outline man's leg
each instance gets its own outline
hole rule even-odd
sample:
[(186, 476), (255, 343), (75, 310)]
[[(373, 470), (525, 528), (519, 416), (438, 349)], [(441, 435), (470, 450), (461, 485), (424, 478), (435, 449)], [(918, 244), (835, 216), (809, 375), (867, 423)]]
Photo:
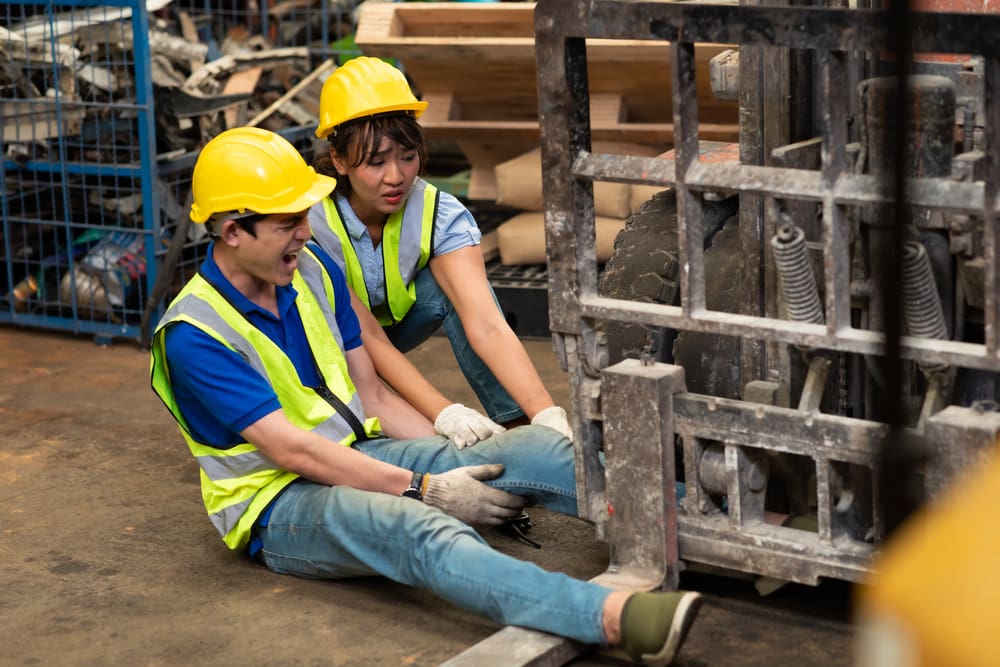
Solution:
[(417, 301), (401, 322), (386, 329), (386, 333), (395, 346), (404, 353), (424, 342), (442, 323), (460, 368), (487, 414), (498, 423), (505, 423), (524, 416), (523, 411), (517, 404), (471, 347), (457, 313), (436, 282), (429, 268), (425, 268), (418, 273), (415, 279)]
[[(416, 500), (340, 487), (327, 487), (302, 481), (287, 489), (275, 502), (268, 526), (261, 531), (263, 561), (275, 572), (315, 578), (335, 578), (379, 574), (405, 584), (428, 589), (452, 603), (503, 624), (533, 628), (591, 644), (618, 644), (632, 657), (653, 665), (666, 665), (678, 651), (696, 615), (700, 600), (695, 592), (651, 593), (629, 596), (497, 553), (468, 525)], [(494, 480), (494, 485), (532, 497), (540, 504), (575, 515), (575, 490), (572, 480), (572, 448), (567, 440), (547, 427), (523, 427), (500, 435), (489, 447), (481, 447), (493, 438), (461, 451), (441, 437), (409, 441), (377, 440), (359, 444), (359, 448), (402, 465), (416, 464), (433, 473), (453, 468), (449, 460), (463, 466), (499, 460), (510, 466), (511, 479)]]
[(355, 448), (371, 456), (417, 472), (441, 473), (462, 466), (496, 463), (504, 464), (505, 470), (503, 475), (487, 484), (530, 499), (533, 503), (564, 514), (577, 516), (577, 504), (573, 448), (570, 441), (554, 430), (543, 426), (522, 426), (491, 437), (461, 451), (443, 436), (411, 440), (377, 439), (356, 444)]
[(357, 490), (349, 487), (329, 487), (302, 481), (292, 485), (275, 502), (268, 526), (260, 530), (263, 562), (275, 572), (310, 578), (338, 578), (379, 574), (401, 583), (430, 590), (450, 602), (501, 624), (533, 628), (591, 644), (605, 644), (604, 609), (610, 590), (560, 573), (550, 573), (530, 562), (521, 561), (494, 550), (472, 528), (437, 509), (408, 498)]

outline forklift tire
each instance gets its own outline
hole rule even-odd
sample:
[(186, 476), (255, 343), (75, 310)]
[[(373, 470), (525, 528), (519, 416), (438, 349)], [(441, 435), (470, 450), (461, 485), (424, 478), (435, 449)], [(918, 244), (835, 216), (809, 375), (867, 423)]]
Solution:
[[(656, 194), (628, 217), (624, 227), (615, 240), (613, 253), (600, 276), (599, 289), (601, 296), (642, 302), (675, 305), (679, 303), (679, 280), (677, 218), (677, 205), (674, 189), (667, 189)], [(673, 363), (676, 330), (612, 321), (603, 326), (607, 336), (609, 363), (616, 363), (626, 358), (639, 358), (646, 350), (656, 362)], [(703, 234), (706, 248), (710, 245), (714, 236), (737, 211), (738, 197), (732, 197), (719, 202), (706, 202)]]
[[(676, 214), (676, 199), (672, 188), (658, 193), (629, 216), (614, 242), (614, 250), (600, 277), (599, 292), (602, 296), (650, 303), (673, 304), (677, 301), (679, 289)], [(658, 330), (639, 324), (611, 321), (605, 326), (608, 342), (609, 362), (613, 364), (627, 358), (637, 358), (647, 348), (657, 361), (672, 362), (673, 330)]]

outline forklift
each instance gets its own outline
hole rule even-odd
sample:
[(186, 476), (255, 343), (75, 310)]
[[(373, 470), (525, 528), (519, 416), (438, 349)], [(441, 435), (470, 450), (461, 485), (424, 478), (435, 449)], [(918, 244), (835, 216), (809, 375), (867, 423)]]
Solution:
[[(815, 586), (825, 579), (867, 583), (884, 543), (916, 508), (952, 490), (995, 446), (1000, 429), (1000, 196), (1000, 16), (960, 6), (878, 7), (678, 3), (613, 0), (540, 0), (534, 14), (546, 230), (550, 328), (557, 355), (569, 378), (580, 515), (609, 546), (609, 568), (594, 581), (623, 590), (676, 589), (683, 568), (702, 567)], [(671, 44), (663, 72), (672, 88), (672, 151), (658, 158), (592, 152), (586, 40), (659, 40)], [(446, 663), (450, 665), (564, 665), (582, 650), (563, 639), (507, 627)], [(593, 184), (604, 180), (664, 188), (628, 219), (606, 267), (596, 261)], [(701, 141), (697, 105), (708, 84), (714, 94), (739, 99), (739, 146)], [(705, 71), (696, 71), (695, 44), (730, 45)], [(511, 642), (519, 646), (515, 663), (508, 655)]]

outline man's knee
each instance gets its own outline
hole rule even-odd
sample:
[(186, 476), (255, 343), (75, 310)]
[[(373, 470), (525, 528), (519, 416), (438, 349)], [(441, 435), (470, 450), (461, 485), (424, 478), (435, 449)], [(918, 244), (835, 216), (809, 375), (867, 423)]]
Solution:
[(548, 464), (555, 462), (561, 462), (571, 467), (574, 463), (574, 455), (572, 442), (557, 431), (546, 426), (534, 425), (524, 425), (508, 430), (503, 433), (492, 437), (497, 439), (497, 444), (504, 449), (511, 450), (511, 454), (520, 460), (527, 459), (539, 460)]

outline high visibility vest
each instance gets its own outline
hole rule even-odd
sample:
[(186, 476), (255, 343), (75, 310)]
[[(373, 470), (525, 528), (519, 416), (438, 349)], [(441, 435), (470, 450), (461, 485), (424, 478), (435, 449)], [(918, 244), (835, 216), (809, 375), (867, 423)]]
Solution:
[[(422, 179), (417, 178), (401, 209), (390, 215), (384, 226), (381, 246), (388, 314), (379, 314), (378, 318), (381, 326), (388, 326), (402, 320), (416, 300), (414, 280), (418, 271), (424, 268), (431, 257), (434, 223), (437, 211), (439, 194), (437, 188)], [(319, 245), (341, 263), (350, 286), (370, 311), (372, 298), (364, 278), (364, 272), (344, 223), (343, 218), (333, 197), (327, 197), (323, 202), (326, 225), (313, 224), (312, 233)]]
[(299, 475), (276, 467), (254, 445), (244, 442), (223, 450), (195, 440), (180, 411), (172, 389), (165, 355), (164, 332), (168, 325), (183, 321), (195, 326), (241, 356), (270, 383), (289, 422), (303, 429), (314, 431), (329, 440), (347, 446), (380, 430), (377, 418), (365, 419), (363, 406), (350, 377), (335, 316), (333, 282), (317, 257), (306, 247), (299, 254), (299, 267), (291, 283), (298, 293), (295, 303), (323, 385), (317, 388), (304, 387), (293, 364), (284, 351), (253, 325), (201, 274), (196, 275), (175, 298), (157, 326), (153, 339), (150, 371), (153, 388), (174, 417), (191, 452), (200, 465), (202, 497), (210, 519), (231, 550), (247, 545), (253, 524), (265, 507)]

